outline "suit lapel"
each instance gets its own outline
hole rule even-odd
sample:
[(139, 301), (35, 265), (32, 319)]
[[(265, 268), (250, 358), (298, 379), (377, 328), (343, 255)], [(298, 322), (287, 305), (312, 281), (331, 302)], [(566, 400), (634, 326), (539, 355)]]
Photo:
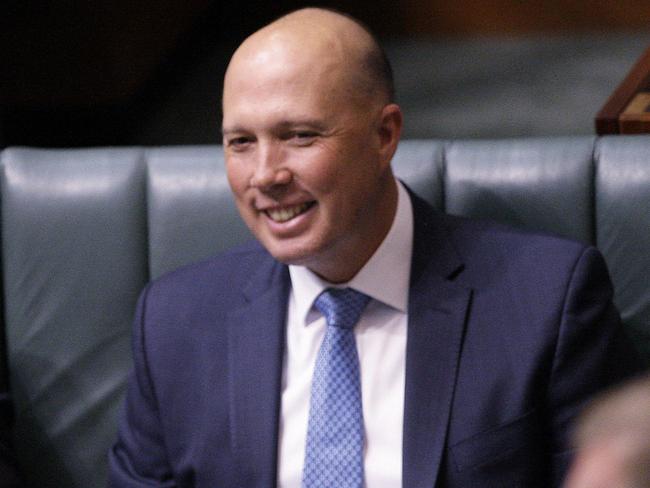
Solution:
[(471, 296), (470, 290), (453, 281), (462, 271), (463, 266), (452, 244), (441, 217), (435, 216), (428, 206), (417, 197), (412, 196), (414, 211), (414, 236), (406, 363), (406, 381), (404, 415), (403, 486), (411, 488), (430, 488), (434, 486), (439, 475), (446, 439), (467, 312)]
[(257, 271), (244, 291), (247, 303), (228, 316), (229, 332), (230, 400), (231, 430), (238, 477), (236, 486), (269, 487), (276, 485), (278, 431), (281, 389), (282, 364), (284, 351), (284, 336), (289, 280), (287, 268), (268, 259)]
[[(414, 212), (414, 230), (406, 366), (403, 455), (403, 486), (411, 488), (432, 488), (438, 478), (445, 444), (467, 311), (472, 292), (453, 281), (462, 271), (463, 265), (452, 245), (441, 218), (436, 216), (427, 204), (411, 193)], [(278, 432), (287, 301), (290, 283), (287, 268), (268, 258), (253, 276), (244, 292), (246, 303), (228, 315), (231, 431), (237, 472), (236, 486), (265, 487), (276, 486)]]

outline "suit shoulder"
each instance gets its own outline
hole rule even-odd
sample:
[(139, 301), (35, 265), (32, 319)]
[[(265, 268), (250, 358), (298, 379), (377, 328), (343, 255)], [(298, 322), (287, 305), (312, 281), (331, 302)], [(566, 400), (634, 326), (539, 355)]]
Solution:
[(227, 290), (236, 290), (241, 288), (255, 271), (264, 265), (271, 265), (276, 262), (265, 249), (256, 241), (251, 241), (231, 249), (223, 253), (198, 262), (186, 265), (162, 275), (151, 282), (147, 288), (159, 291), (168, 291), (176, 294), (184, 289), (195, 293), (205, 289), (212, 290), (216, 288)]
[(480, 219), (444, 213), (433, 208), (426, 202), (416, 195), (412, 195), (412, 200), (416, 221), (422, 228), (418, 235), (423, 236), (433, 233), (441, 233), (444, 238), (448, 239), (461, 256), (478, 252), (484, 255), (488, 255), (493, 252), (497, 254), (504, 252), (535, 250), (545, 253), (580, 256), (589, 245), (554, 234), (517, 227), (486, 219)]
[(488, 220), (481, 220), (449, 215), (444, 215), (445, 224), (456, 244), (461, 247), (466, 247), (469, 242), (482, 247), (484, 251), (493, 248), (497, 250), (511, 250), (518, 249), (532, 251), (536, 249), (542, 252), (571, 255), (577, 257), (586, 251), (591, 245), (558, 235), (550, 233), (515, 227)]
[(520, 288), (524, 284), (537, 283), (548, 289), (567, 286), (577, 268), (581, 265), (592, 275), (601, 277), (603, 282), (609, 282), (607, 267), (601, 253), (593, 246), (556, 235), (516, 228), (493, 222), (445, 215), (444, 221), (448, 231), (448, 235), (461, 259), (465, 264), (466, 276), (477, 285), (491, 283), (497, 275)]

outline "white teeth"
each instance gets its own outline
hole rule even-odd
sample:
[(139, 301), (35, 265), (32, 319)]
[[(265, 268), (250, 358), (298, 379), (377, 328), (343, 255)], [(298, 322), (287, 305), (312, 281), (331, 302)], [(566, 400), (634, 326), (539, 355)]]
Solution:
[(267, 213), (271, 219), (277, 222), (285, 222), (304, 212), (309, 206), (307, 203), (302, 204), (290, 207), (286, 207), (281, 209), (272, 209), (267, 211)]

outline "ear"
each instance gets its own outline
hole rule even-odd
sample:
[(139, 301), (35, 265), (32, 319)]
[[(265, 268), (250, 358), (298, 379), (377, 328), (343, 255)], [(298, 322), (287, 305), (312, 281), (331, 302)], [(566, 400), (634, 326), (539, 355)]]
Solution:
[(380, 156), (380, 160), (383, 167), (388, 166), (396, 150), (401, 134), (403, 119), (401, 109), (397, 104), (392, 103), (383, 107), (380, 117), (379, 132), (379, 138), (380, 144), (379, 148)]

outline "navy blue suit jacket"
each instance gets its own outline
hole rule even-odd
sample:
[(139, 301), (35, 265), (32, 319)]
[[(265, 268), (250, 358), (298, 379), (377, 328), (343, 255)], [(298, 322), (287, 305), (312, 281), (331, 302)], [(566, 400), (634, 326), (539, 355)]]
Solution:
[[(403, 484), (404, 488), (461, 487), (547, 487), (559, 484), (571, 457), (567, 439), (572, 421), (592, 393), (628, 375), (637, 367), (621, 335), (618, 315), (611, 301), (612, 289), (603, 259), (595, 249), (554, 237), (534, 235), (499, 226), (439, 214), (418, 198), (413, 196), (415, 227), (409, 303), (403, 448)], [(130, 381), (117, 443), (109, 454), (111, 487), (275, 487), (285, 321), (290, 283), (287, 267), (274, 260), (258, 243), (252, 243), (209, 261), (181, 269), (150, 284), (142, 294), (135, 319), (134, 348), (135, 369)]]

